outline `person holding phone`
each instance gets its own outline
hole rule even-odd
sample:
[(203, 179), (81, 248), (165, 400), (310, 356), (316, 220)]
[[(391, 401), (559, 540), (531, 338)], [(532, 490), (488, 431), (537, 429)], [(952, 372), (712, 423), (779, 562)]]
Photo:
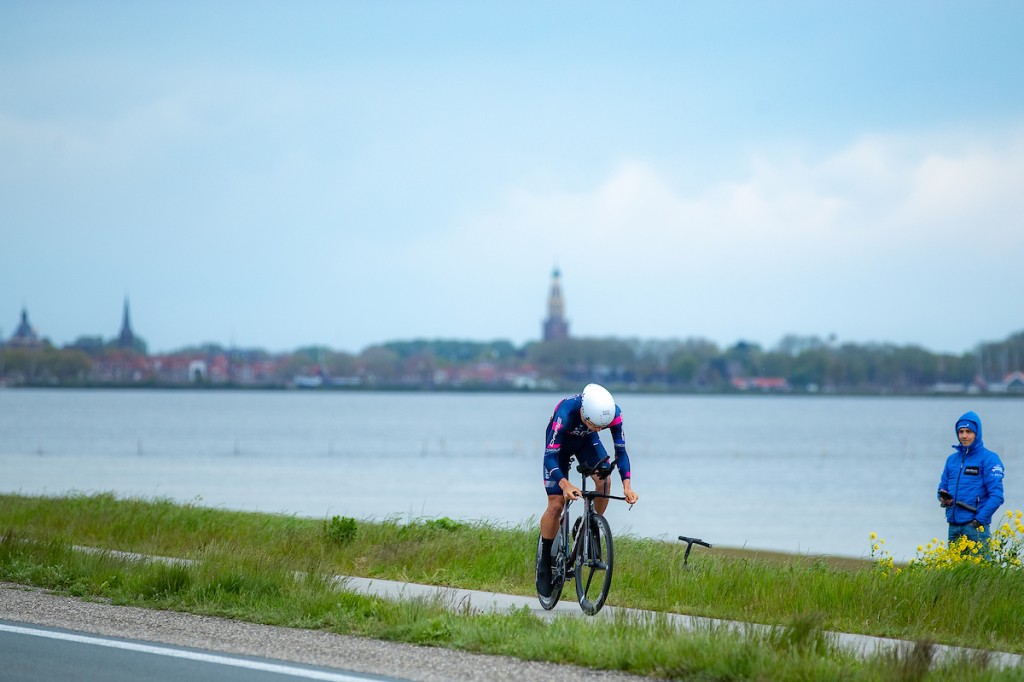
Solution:
[(937, 493), (940, 505), (945, 509), (946, 519), (949, 525), (948, 536), (949, 545), (962, 536), (981, 543), (985, 551), (991, 534), (990, 528), (994, 514), (1004, 500), (1003, 482), (1004, 468), (1000, 456), (984, 447), (981, 420), (975, 412), (971, 411), (962, 415), (955, 423), (958, 444), (953, 446), (954, 451), (947, 459), (941, 475)]

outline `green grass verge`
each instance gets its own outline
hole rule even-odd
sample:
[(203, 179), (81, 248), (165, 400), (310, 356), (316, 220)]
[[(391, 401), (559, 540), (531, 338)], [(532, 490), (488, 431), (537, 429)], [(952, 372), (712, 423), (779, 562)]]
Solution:
[[(1022, 571), (969, 565), (946, 571), (908, 571), (888, 577), (867, 562), (830, 561), (822, 558), (695, 550), (687, 567), (682, 564), (683, 545), (628, 537), (616, 538), (616, 575), (609, 603), (646, 609), (782, 625), (781, 634), (736, 633), (720, 627), (682, 634), (660, 619), (644, 622), (621, 618), (614, 622), (562, 617), (549, 624), (527, 612), (478, 615), (459, 613), (439, 603), (419, 601), (394, 603), (341, 591), (328, 577), (347, 574), (532, 595), (535, 529), (452, 522), (448, 519), (374, 522), (339, 519), (322, 520), (218, 510), (160, 500), (117, 499), (112, 495), (53, 498), (0, 495), (0, 579), (44, 587), (87, 598), (228, 617), (269, 624), (318, 629), (539, 660), (549, 660), (681, 679), (926, 679), (940, 674), (965, 679), (1022, 679), (1020, 671), (989, 671), (983, 657), (968, 657), (939, 670), (927, 670), (924, 644), (916, 654), (860, 660), (830, 647), (820, 634), (826, 629), (1018, 652), (1024, 650)], [(193, 559), (190, 566), (130, 561), (109, 553), (88, 554), (71, 550), (72, 544)]]

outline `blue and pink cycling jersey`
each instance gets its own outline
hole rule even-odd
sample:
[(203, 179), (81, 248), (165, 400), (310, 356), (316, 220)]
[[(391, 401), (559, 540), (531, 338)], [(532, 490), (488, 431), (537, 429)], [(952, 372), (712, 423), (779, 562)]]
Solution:
[[(603, 462), (606, 466), (610, 466), (609, 456), (600, 438), (600, 432), (591, 432), (581, 418), (582, 393), (562, 400), (558, 403), (546, 429), (546, 444), (543, 464), (545, 489), (549, 495), (562, 494), (558, 483), (568, 472), (571, 457), (575, 456), (580, 463), (592, 468)], [(615, 454), (615, 461), (623, 480), (630, 478), (630, 465), (623, 434), (623, 421), (620, 407), (616, 405), (615, 416), (608, 428), (612, 436)]]

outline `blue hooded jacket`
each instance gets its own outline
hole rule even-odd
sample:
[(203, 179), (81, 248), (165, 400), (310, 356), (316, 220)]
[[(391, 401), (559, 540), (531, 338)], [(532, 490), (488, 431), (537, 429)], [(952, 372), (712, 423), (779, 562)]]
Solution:
[[(992, 517), (1004, 500), (1003, 482), (1004, 468), (999, 456), (986, 448), (983, 443), (981, 419), (974, 411), (968, 411), (956, 421), (955, 432), (962, 422), (968, 422), (967, 426), (976, 433), (975, 442), (967, 448), (959, 444), (953, 446), (955, 451), (947, 459), (940, 480), (938, 489), (947, 491), (953, 496), (954, 504), (945, 510), (947, 521), (951, 524), (965, 524), (975, 519), (987, 528), (991, 525)], [(956, 504), (957, 500), (977, 508), (974, 513)]]

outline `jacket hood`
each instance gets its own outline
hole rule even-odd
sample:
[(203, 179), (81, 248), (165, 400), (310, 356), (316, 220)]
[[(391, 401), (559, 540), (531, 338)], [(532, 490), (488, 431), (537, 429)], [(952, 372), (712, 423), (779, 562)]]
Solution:
[[(983, 445), (982, 423), (979, 416), (973, 411), (968, 411), (959, 417), (954, 424), (954, 434), (958, 429), (958, 425), (962, 422), (967, 422), (973, 425), (972, 428), (976, 434), (976, 438), (971, 447), (967, 451), (982, 449)], [(954, 448), (961, 449), (961, 447), (958, 443)]]

